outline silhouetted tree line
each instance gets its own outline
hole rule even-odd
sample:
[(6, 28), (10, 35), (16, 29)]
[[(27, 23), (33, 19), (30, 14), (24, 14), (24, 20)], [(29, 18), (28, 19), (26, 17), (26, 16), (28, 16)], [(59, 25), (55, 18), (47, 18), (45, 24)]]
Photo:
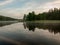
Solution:
[(17, 20), (19, 19), (15, 19), (10, 17), (2, 16), (0, 14), (0, 21), (10, 21)]
[(51, 9), (47, 12), (40, 13), (36, 15), (34, 11), (32, 13), (28, 12), (30, 13), (26, 15), (25, 13), (23, 20), (29, 21), (40, 20), (60, 20), (60, 9), (54, 8), (55, 9)]

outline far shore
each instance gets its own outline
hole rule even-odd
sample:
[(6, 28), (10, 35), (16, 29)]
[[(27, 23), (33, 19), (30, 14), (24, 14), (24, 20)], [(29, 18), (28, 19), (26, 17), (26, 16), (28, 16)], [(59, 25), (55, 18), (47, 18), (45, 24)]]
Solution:
[(60, 23), (60, 20), (36, 20), (34, 21), (25, 21), (27, 22), (31, 22), (42, 23)]
[(0, 23), (5, 23), (12, 22), (10, 23), (17, 22), (19, 21), (0, 21)]
[(42, 23), (60, 23), (60, 20), (37, 20), (33, 21), (0, 21), (0, 23), (12, 22), (31, 22)]

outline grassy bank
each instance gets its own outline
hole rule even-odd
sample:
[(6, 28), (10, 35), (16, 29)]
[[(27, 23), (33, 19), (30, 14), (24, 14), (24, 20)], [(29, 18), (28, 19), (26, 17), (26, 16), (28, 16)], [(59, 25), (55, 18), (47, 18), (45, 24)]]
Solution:
[(25, 21), (27, 22), (31, 22), (42, 23), (60, 23), (60, 20), (37, 20), (35, 21)]

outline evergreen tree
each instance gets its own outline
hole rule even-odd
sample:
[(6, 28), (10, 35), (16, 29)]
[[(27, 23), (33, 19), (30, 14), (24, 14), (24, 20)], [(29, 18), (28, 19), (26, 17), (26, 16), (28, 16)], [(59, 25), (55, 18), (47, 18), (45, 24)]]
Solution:
[(41, 20), (60, 20), (60, 9), (54, 8), (55, 9), (51, 9), (47, 12), (39, 13), (37, 16), (34, 11), (31, 13), (29, 13), (26, 17), (27, 22), (28, 21)]

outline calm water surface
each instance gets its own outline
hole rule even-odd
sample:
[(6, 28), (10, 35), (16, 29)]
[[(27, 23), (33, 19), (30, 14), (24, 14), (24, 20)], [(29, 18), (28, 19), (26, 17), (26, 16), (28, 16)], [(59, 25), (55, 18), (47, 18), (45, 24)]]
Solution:
[(0, 23), (0, 45), (60, 45), (60, 23), (42, 23), (28, 22), (24, 22), (14, 23), (8, 22), (10, 23)]

